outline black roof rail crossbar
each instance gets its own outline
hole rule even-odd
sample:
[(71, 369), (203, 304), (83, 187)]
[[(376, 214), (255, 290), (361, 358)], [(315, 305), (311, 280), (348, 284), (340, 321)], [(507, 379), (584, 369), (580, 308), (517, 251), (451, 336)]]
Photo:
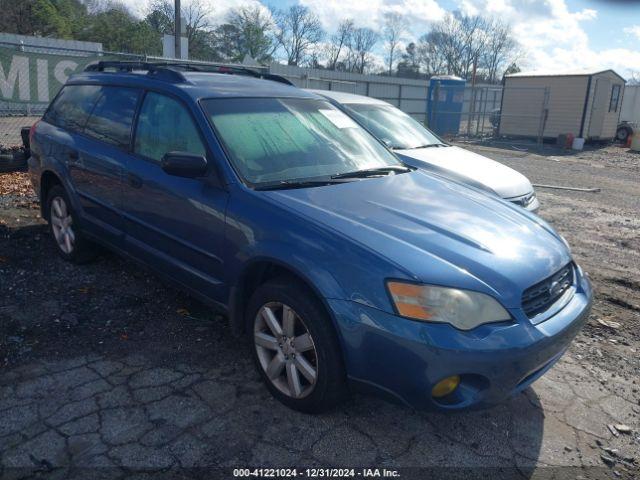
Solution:
[(148, 74), (167, 73), (171, 76), (173, 81), (182, 82), (186, 81), (185, 77), (177, 71), (167, 67), (169, 62), (155, 62), (133, 61), (100, 61), (95, 63), (90, 64), (85, 67), (84, 71), (93, 72), (104, 72), (111, 69), (115, 70), (117, 72), (131, 72), (138, 70), (147, 71)]
[[(293, 86), (294, 84), (283, 76), (259, 71), (251, 68), (234, 65), (225, 65), (223, 64), (215, 65), (190, 64), (184, 64), (187, 69), (197, 71), (219, 73), (224, 73), (246, 75), (278, 82)], [(183, 64), (180, 64), (181, 68)]]
[(147, 70), (149, 73), (156, 72), (156, 73), (170, 71), (177, 75), (176, 81), (186, 81), (186, 78), (180, 74), (180, 70), (202, 72), (217, 73), (236, 74), (250, 76), (275, 81), (289, 85), (294, 85), (291, 81), (279, 75), (272, 74), (249, 68), (235, 65), (215, 64), (203, 64), (184, 62), (155, 62), (133, 61), (101, 61), (87, 65), (84, 71), (103, 72), (106, 70), (113, 69), (119, 72), (131, 72), (135, 70)]

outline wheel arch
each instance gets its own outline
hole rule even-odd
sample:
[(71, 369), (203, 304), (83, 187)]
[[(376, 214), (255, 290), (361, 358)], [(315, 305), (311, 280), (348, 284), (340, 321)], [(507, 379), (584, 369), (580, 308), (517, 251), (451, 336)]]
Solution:
[(39, 193), (41, 213), (42, 218), (48, 221), (49, 220), (48, 216), (49, 214), (46, 208), (46, 204), (48, 193), (53, 186), (58, 185), (62, 186), (64, 189), (64, 184), (58, 175), (54, 172), (50, 170), (46, 170), (41, 174), (40, 181), (40, 189)]
[(244, 332), (245, 306), (253, 292), (261, 285), (274, 278), (288, 276), (304, 285), (317, 299), (330, 319), (341, 343), (342, 339), (334, 318), (324, 296), (315, 282), (297, 268), (276, 259), (267, 257), (262, 257), (251, 260), (245, 264), (230, 290), (229, 301), (229, 320), (233, 334), (240, 335)]

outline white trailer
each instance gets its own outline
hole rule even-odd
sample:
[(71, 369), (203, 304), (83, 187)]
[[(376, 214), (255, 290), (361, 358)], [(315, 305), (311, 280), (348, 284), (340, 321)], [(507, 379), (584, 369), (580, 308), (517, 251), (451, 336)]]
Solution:
[(617, 139), (623, 142), (627, 140), (628, 136), (636, 132), (640, 131), (640, 85), (628, 85), (625, 89), (621, 108), (620, 119), (616, 136)]

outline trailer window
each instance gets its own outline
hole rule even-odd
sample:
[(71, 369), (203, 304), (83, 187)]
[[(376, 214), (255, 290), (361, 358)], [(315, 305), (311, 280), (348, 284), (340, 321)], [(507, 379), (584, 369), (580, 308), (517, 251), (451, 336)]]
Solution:
[(616, 84), (612, 86), (611, 98), (610, 99), (609, 112), (617, 112), (618, 108), (621, 86), (618, 84)]

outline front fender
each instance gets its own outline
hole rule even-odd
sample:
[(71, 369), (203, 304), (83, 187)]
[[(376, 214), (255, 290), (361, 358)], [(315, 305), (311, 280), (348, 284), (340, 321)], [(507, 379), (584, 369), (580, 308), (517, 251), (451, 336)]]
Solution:
[[(353, 301), (386, 311), (393, 311), (385, 286), (385, 278), (407, 278), (406, 274), (379, 254), (351, 240), (347, 236), (298, 213), (271, 201), (265, 196), (234, 186), (227, 211), (226, 234), (227, 249), (226, 268), (226, 282), (230, 287), (230, 300), (234, 298), (246, 272), (251, 270), (251, 266), (259, 262), (268, 262), (290, 271), (305, 281), (323, 302), (329, 299)], [(234, 302), (230, 301), (231, 317), (235, 314)]]

